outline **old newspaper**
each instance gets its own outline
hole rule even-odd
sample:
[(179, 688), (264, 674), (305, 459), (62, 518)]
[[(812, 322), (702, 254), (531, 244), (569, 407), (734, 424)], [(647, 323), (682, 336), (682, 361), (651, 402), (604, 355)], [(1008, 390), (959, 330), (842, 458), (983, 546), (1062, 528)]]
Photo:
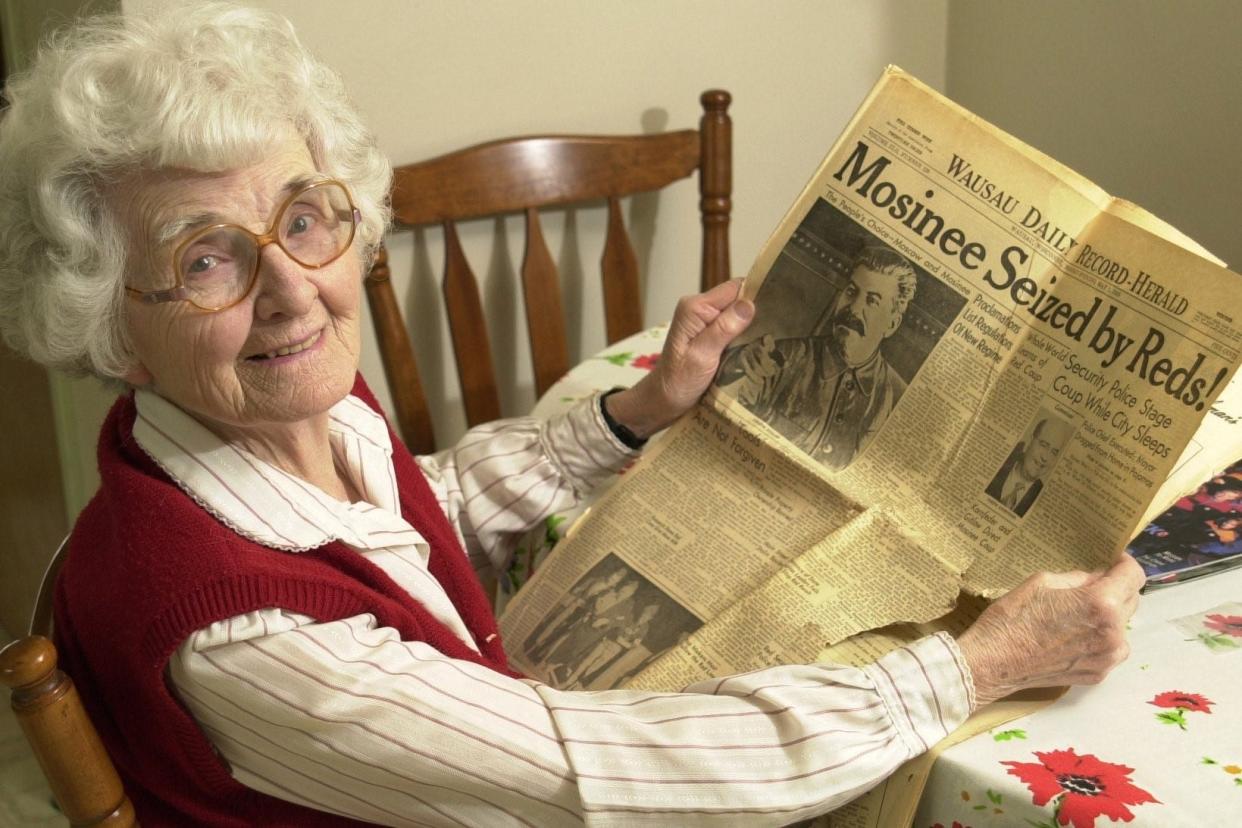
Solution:
[[(728, 351), (716, 384), (699, 407), (670, 430), (587, 515), (510, 605), (501, 623), (514, 664), (563, 687), (677, 688), (696, 680), (775, 664), (827, 660), (862, 663), (931, 630), (963, 630), (987, 601), (1038, 569), (1102, 568), (1118, 555), (1157, 498), (1157, 492), (1239, 363), (1241, 281), (1194, 242), (1138, 207), (1110, 196), (1087, 180), (955, 105), (898, 69), (889, 68), (763, 249), (744, 284), (758, 311), (743, 341)], [(877, 824), (888, 796), (834, 817), (842, 824)]]

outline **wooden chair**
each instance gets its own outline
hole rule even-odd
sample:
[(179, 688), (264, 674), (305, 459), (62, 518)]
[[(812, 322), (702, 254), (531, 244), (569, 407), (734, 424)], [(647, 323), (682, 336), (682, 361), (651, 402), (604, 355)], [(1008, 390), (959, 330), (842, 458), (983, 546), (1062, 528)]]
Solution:
[(11, 690), (11, 705), (60, 808), (72, 826), (103, 826), (121, 828), (137, 824), (133, 806), (125, 793), (118, 774), (84, 708), (71, 678), (57, 668), (57, 653), (49, 638), (53, 585), (68, 543), (62, 543), (45, 573), (33, 613), (30, 634), (9, 644), (0, 653), (0, 678)]
[[(570, 368), (557, 271), (541, 232), (539, 209), (602, 200), (608, 207), (607, 232), (601, 261), (607, 337), (609, 344), (639, 331), (643, 324), (636, 257), (621, 218), (621, 197), (656, 190), (698, 171), (703, 235), (701, 285), (704, 290), (729, 279), (728, 226), (731, 207), (731, 122), (727, 112), (731, 96), (715, 89), (701, 94), (703, 113), (699, 129), (637, 136), (533, 136), (489, 142), (396, 169), (391, 199), (397, 227), (443, 226), (446, 250), (443, 289), (468, 424), (476, 424), (500, 417), (499, 398), (477, 281), (464, 256), (456, 230), (457, 221), (521, 212), (525, 214), (526, 244), (521, 274), (537, 394), (541, 394)], [(436, 447), (428, 408), (406, 328), (390, 282), (386, 251), (380, 248), (366, 284), (399, 429), (414, 453), (428, 453)]]

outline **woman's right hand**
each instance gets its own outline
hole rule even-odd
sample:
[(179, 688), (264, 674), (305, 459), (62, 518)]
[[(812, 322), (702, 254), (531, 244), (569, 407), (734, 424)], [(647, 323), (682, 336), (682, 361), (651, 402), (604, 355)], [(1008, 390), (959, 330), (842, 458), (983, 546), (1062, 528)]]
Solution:
[(977, 707), (1024, 688), (1097, 683), (1129, 654), (1125, 627), (1136, 608), (1145, 573), (1129, 554), (1125, 556), (1104, 573), (1040, 573), (1032, 576), (990, 605), (958, 640), (958, 645), (974, 677)]
[(754, 303), (741, 298), (741, 279), (723, 283), (704, 293), (683, 298), (679, 301), (656, 368), (631, 387), (608, 397), (605, 403), (611, 416), (640, 438), (645, 438), (668, 426), (697, 403), (712, 381), (726, 346), (750, 324), (754, 314)]

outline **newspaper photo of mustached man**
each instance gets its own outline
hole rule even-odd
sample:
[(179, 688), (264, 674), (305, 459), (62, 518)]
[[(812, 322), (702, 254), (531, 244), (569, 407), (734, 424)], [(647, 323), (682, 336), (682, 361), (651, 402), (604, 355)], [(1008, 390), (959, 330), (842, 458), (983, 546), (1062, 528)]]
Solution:
[[(960, 305), (959, 296), (947, 294), (942, 284), (921, 272), (909, 259), (851, 223), (823, 201), (806, 218), (765, 281), (757, 299), (756, 337), (728, 352), (716, 384), (825, 467), (837, 471), (847, 467), (881, 429), (921, 363), (944, 330), (944, 322)], [(788, 337), (790, 315), (820, 305), (806, 335)], [(784, 337), (763, 331), (764, 316), (783, 319)], [(920, 307), (913, 304), (926, 288), (931, 297)], [(791, 291), (789, 282), (816, 282)], [(808, 270), (820, 278), (808, 279)]]

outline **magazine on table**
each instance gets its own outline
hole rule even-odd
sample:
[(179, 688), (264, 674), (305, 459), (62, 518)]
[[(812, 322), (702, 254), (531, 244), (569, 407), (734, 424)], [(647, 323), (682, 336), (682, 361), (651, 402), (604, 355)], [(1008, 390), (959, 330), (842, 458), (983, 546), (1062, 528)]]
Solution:
[(1229, 569), (1242, 564), (1242, 460), (1239, 460), (1183, 497), (1144, 528), (1131, 542), (1127, 550), (1143, 567), (1147, 575), (1146, 589), (1165, 587)]

